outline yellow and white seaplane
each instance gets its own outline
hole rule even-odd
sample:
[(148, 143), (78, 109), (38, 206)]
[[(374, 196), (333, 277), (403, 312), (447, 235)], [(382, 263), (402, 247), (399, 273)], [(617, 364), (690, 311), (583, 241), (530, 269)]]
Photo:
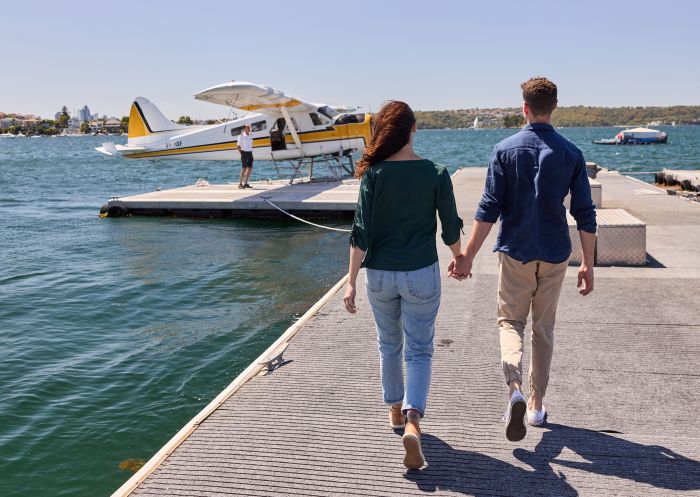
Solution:
[(135, 98), (130, 110), (127, 145), (105, 143), (95, 150), (107, 155), (136, 159), (232, 160), (241, 159), (236, 144), (245, 125), (250, 125), (253, 139), (253, 155), (256, 160), (274, 161), (276, 167), (281, 160), (291, 162), (296, 173), (305, 162), (309, 162), (310, 175), (314, 159), (331, 162), (351, 174), (353, 169), (353, 155), (362, 153), (370, 138), (370, 114), (357, 112), (357, 108), (310, 103), (287, 95), (271, 87), (247, 82), (232, 81), (205, 89), (195, 94), (194, 99), (222, 105), (245, 112), (245, 116), (221, 124), (203, 125), (181, 125), (170, 120), (148, 99), (141, 97)]

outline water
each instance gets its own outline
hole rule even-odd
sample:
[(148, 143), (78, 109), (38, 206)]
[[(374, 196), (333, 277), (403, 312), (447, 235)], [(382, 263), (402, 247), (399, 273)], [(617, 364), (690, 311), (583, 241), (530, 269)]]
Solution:
[[(109, 197), (192, 184), (200, 176), (214, 183), (237, 181), (238, 166), (226, 163), (166, 161), (156, 163), (110, 159), (92, 151), (101, 139), (85, 138), (0, 139), (0, 432), (0, 495), (5, 497), (25, 495), (107, 496), (132, 474), (118, 465), (128, 459), (148, 459), (182, 426), (228, 384), (346, 271), (347, 243), (345, 234), (322, 231), (294, 222), (196, 220), (156, 218), (98, 219), (97, 210)], [(616, 128), (564, 129), (560, 131), (584, 149), (587, 159), (621, 171), (651, 171), (666, 167), (700, 169), (700, 127), (671, 127), (668, 145), (613, 147), (590, 145), (592, 139), (615, 136)], [(428, 130), (417, 133), (416, 147), (421, 154), (451, 167), (487, 164), (493, 144), (513, 131), (507, 130)], [(271, 164), (256, 163), (253, 179), (273, 176)]]
[[(658, 171), (664, 168), (679, 169), (700, 169), (700, 126), (662, 126), (653, 128), (669, 133), (669, 141), (667, 145), (619, 146), (595, 145), (591, 143), (595, 139), (612, 138), (623, 128), (609, 127), (575, 128), (563, 128), (556, 130), (581, 148), (587, 161), (593, 161), (604, 167), (622, 172)], [(417, 146), (427, 157), (450, 166), (487, 165), (494, 144), (513, 133), (511, 129), (481, 129), (479, 130), (422, 130), (417, 137)], [(653, 182), (653, 175), (634, 175), (645, 181)]]

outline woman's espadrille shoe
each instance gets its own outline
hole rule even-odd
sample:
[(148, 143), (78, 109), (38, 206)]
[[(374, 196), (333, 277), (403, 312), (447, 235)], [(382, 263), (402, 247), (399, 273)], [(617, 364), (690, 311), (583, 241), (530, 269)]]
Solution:
[(421, 469), (426, 463), (421, 446), (421, 431), (417, 422), (411, 420), (407, 420), (405, 428), (405, 432), (402, 438), (403, 443), (406, 453), (405, 452), (404, 465), (409, 469)]
[(390, 425), (392, 429), (401, 429), (405, 427), (405, 416), (402, 411), (402, 404), (395, 404), (390, 407), (389, 411)]

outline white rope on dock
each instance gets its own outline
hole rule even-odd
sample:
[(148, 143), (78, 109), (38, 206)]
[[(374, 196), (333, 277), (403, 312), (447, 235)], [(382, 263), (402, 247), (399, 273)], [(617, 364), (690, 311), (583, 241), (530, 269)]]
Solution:
[(351, 231), (350, 229), (338, 228), (331, 227), (318, 224), (309, 221), (296, 216), (285, 210), (281, 208), (276, 205), (266, 197), (262, 197), (267, 203), (279, 211), (298, 221), (308, 224), (312, 226), (328, 230), (350, 233)]

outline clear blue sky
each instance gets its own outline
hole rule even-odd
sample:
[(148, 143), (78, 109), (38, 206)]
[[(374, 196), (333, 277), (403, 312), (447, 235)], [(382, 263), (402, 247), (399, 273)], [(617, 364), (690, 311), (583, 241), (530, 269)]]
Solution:
[(226, 108), (192, 100), (193, 92), (233, 79), (267, 84), (306, 100), (335, 104), (359, 105), (376, 110), (384, 99), (403, 99), (418, 110), (508, 106), (520, 104), (519, 83), (533, 75), (547, 75), (559, 85), (560, 105), (651, 105), (700, 104), (700, 1), (514, 1), (416, 1), (412, 0), (294, 1), (118, 1), (4, 1), (0, 12), (3, 46), (0, 68), (0, 111), (34, 113), (50, 117), (64, 104), (72, 110), (86, 104), (101, 114), (125, 116), (134, 97), (141, 95), (153, 100), (171, 119), (186, 114), (201, 118), (226, 116)]

